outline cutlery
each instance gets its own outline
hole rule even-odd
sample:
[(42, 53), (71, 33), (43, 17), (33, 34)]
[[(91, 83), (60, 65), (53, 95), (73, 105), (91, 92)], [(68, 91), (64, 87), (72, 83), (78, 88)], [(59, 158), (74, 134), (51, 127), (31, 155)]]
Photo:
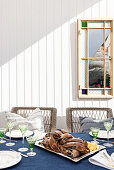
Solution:
[[(107, 140), (97, 139), (96, 140), (104, 142), (107, 142)], [(114, 143), (114, 142), (110, 141), (108, 142), (113, 143)]]
[[(27, 157), (29, 156), (20, 152), (17, 153), (20, 153), (22, 156)], [(12, 151), (16, 152), (18, 152), (12, 149), (9, 149)]]
[(37, 141), (43, 140), (43, 137), (42, 139), (38, 139)]
[[(5, 140), (10, 141), (10, 140), (10, 139), (4, 137)], [(12, 141), (17, 142), (16, 140), (11, 140)]]

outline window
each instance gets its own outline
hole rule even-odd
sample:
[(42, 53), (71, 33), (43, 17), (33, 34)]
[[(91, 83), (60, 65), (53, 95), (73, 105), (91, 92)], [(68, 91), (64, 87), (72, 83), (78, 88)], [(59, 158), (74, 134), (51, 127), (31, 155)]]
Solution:
[(83, 20), (78, 20), (78, 71), (78, 90), (79, 98), (112, 98), (113, 96), (113, 60), (112, 62), (113, 56), (113, 20), (85, 20), (81, 19)]

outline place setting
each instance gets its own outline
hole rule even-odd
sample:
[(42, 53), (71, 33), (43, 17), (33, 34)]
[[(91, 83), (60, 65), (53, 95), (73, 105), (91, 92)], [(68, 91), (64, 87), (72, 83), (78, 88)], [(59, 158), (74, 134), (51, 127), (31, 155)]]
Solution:
[[(7, 120), (6, 128), (0, 128), (0, 136), (1, 140), (0, 141), (0, 145), (4, 145), (8, 147), (7, 148), (6, 150), (1, 150), (0, 153), (0, 169), (2, 169), (10, 167), (19, 163), (22, 159), (22, 157), (28, 158), (36, 155), (36, 152), (33, 151), (34, 146), (37, 140), (43, 138), (44, 129), (40, 129), (40, 128), (36, 130), (32, 131), (33, 130), (28, 130), (28, 124), (24, 122), (20, 122), (18, 126), (18, 129), (13, 129), (15, 126), (15, 122), (12, 120), (8, 121)], [(22, 140), (22, 147), (20, 147), (17, 149), (16, 150), (12, 148), (20, 141), (21, 138)], [(26, 139), (28, 146), (27, 148), (25, 145), (25, 139)], [(31, 151), (28, 151), (29, 150)]]
[(113, 147), (114, 143), (113, 145), (114, 142), (110, 141), (109, 139), (110, 139), (114, 138), (114, 137), (111, 133), (110, 131), (112, 127), (113, 123), (113, 120), (106, 120), (108, 121), (104, 121), (104, 126), (106, 130), (107, 131), (103, 130), (99, 130), (101, 129), (97, 127), (91, 127), (90, 130), (92, 130), (88, 133), (92, 136), (93, 136), (93, 141), (90, 141), (95, 143), (98, 144), (100, 143), (98, 142), (102, 142), (102, 146), (104, 146), (103, 150), (98, 152), (98, 153), (93, 156), (89, 158), (89, 162), (98, 166), (99, 166), (109, 169), (114, 169), (114, 152), (113, 152), (109, 155), (107, 151), (107, 148)]
[(106, 120), (108, 121), (104, 121), (104, 126), (106, 130), (100, 130), (100, 128), (96, 127), (92, 127), (90, 128), (91, 132), (90, 130), (89, 135), (93, 136), (94, 142), (100, 143), (97, 141), (107, 142), (103, 144), (104, 146), (109, 147), (113, 146), (114, 145), (110, 143), (114, 143), (108, 140), (111, 139), (113, 139), (114, 137), (114, 131), (112, 131), (114, 130), (110, 131), (112, 127), (113, 123), (113, 120)]
[(20, 153), (19, 152), (7, 151), (0, 151), (0, 169), (4, 169), (15, 165), (19, 163), (21, 161), (22, 157)]
[(1, 140), (0, 143), (1, 145), (5, 144), (8, 147), (10, 147), (6, 149), (8, 150), (1, 150), (0, 153), (0, 169), (4, 169), (15, 165), (19, 163), (22, 159), (22, 156), (20, 152), (15, 151), (10, 148), (11, 147), (13, 147), (17, 141), (15, 140), (10, 139), (12, 138), (12, 130), (14, 126), (14, 124), (15, 124), (13, 120), (9, 120), (11, 121), (7, 121), (6, 128), (0, 128), (0, 136)]

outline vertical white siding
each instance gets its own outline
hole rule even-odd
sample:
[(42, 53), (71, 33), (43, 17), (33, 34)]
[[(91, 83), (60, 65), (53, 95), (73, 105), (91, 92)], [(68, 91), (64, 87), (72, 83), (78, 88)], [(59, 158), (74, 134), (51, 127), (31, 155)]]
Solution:
[[(1, 56), (0, 59), (0, 110), (2, 110), (2, 56), (1, 55), (2, 55), (1, 51), (2, 47), (2, 40), (1, 42), (2, 36), (2, 30), (0, 26), (0, 56)], [(1, 26), (2, 20), (2, 1), (0, 1), (0, 24)]]
[[(16, 106), (16, 56), (15, 58), (16, 54), (16, 18), (17, 20), (15, 13), (16, 15), (16, 2), (17, 1), (13, 0), (11, 5), (11, 3), (8, 3), (9, 8), (8, 11), (9, 18), (8, 21), (8, 33), (9, 39), (8, 43), (9, 49), (9, 67), (10, 65), (9, 72), (9, 77), (10, 79), (9, 78), (10, 87), (9, 85), (10, 91), (10, 99), (9, 97), (10, 103), (9, 101), (10, 105), (9, 108), (15, 106)], [(15, 57), (12, 57), (13, 56)]]
[[(17, 105), (24, 105), (25, 101), (24, 102), (25, 96), (25, 72), (24, 68), (25, 68), (24, 62), (25, 56), (25, 51), (24, 47), (25, 41), (25, 36), (24, 32), (25, 33), (24, 29), (25, 25), (24, 20), (25, 22), (24, 15), (25, 13), (24, 8), (25, 4), (24, 6), (23, 0), (19, 0), (19, 1), (17, 0), (17, 7), (16, 11), (17, 15), (16, 24), (16, 48), (17, 64), (17, 74), (16, 72), (17, 80), (16, 79), (17, 87)], [(21, 50), (22, 49), (24, 50)], [(13, 56), (12, 57), (13, 59)]]
[[(24, 10), (25, 16), (24, 21), (25, 19), (24, 38), (24, 46), (26, 49), (25, 50), (25, 60), (24, 64), (25, 78), (25, 105), (27, 106), (31, 106), (32, 104), (32, 43), (31, 45), (32, 39), (32, 29), (31, 31), (32, 18), (31, 14), (32, 14), (31, 8), (32, 8), (31, 4), (31, 0), (25, 0), (24, 3), (25, 1), (25, 6)], [(29, 47), (27, 48), (25, 47)]]
[(3, 1), (2, 2), (2, 11), (1, 26), (1, 34), (2, 32), (1, 39), (1, 50), (2, 64), (1, 62), (2, 66), (2, 77), (1, 81), (2, 87), (2, 109), (5, 110), (5, 109), (8, 110), (9, 106), (9, 62), (5, 62), (5, 61), (9, 61), (9, 53), (8, 38), (9, 38), (8, 31), (8, 2), (9, 1), (5, 0)]
[(53, 43), (54, 39), (54, 34), (53, 29), (51, 33), (50, 31), (50, 25), (51, 27), (53, 26), (54, 18), (53, 13), (54, 15), (54, 2), (53, 0), (49, 0), (47, 4), (47, 16), (46, 14), (47, 18), (46, 16), (47, 20), (46, 18), (47, 22), (47, 30), (45, 31), (50, 32), (47, 36), (47, 40), (46, 49), (47, 56), (45, 57), (47, 57), (46, 62), (47, 82), (47, 89), (46, 87), (47, 93), (47, 106), (54, 106), (54, 102), (55, 104), (54, 99), (55, 99), (54, 92), (55, 94), (54, 89), (55, 91), (54, 84), (54, 80), (53, 82), (54, 74), (54, 56), (55, 58), (54, 53), (54, 41)]
[[(35, 34), (38, 30), (39, 32), (39, 24), (40, 16), (39, 16), (37, 11), (39, 11), (39, 7), (37, 3), (37, 0), (34, 0), (34, 3), (32, 3), (32, 19), (31, 17), (32, 21), (31, 20), (32, 24), (31, 31), (32, 40), (31, 38), (32, 44), (31, 48), (32, 46), (32, 104), (33, 106), (38, 105), (39, 105), (39, 96), (40, 98), (39, 91), (39, 72), (40, 74), (39, 69), (39, 41), (34, 42), (34, 39), (36, 39), (36, 34)], [(36, 16), (37, 14), (37, 18)]]
[(77, 96), (77, 18), (114, 18), (113, 6), (114, 2), (113, 0), (69, 0), (9, 0), (0, 0), (0, 73), (0, 110), (10, 110), (12, 106), (45, 106), (56, 107), (59, 115), (65, 115), (65, 111), (67, 107), (88, 106), (98, 106), (103, 107), (107, 106), (113, 108), (113, 100), (95, 100), (93, 99), (79, 100)]

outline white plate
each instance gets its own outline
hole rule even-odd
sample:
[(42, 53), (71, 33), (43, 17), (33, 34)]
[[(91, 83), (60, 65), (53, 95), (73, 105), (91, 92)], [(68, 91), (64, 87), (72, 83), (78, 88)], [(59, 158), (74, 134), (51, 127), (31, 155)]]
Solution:
[(66, 158), (69, 159), (74, 162), (77, 162), (83, 159), (84, 158), (89, 156), (105, 148), (104, 146), (98, 145), (98, 149), (96, 150), (83, 155), (77, 158), (75, 158), (73, 159), (61, 153), (60, 153), (50, 150), (39, 144), (39, 142), (43, 141), (41, 140), (42, 141), (38, 141), (34, 144), (37, 146), (39, 146), (39, 147), (51, 152), (55, 153), (56, 154)]
[(10, 167), (14, 165), (15, 165), (21, 161), (22, 157), (20, 153), (11, 151), (0, 151), (0, 169), (2, 169)]
[(114, 161), (114, 151), (111, 155), (112, 160)]
[[(96, 138), (101, 138), (106, 139), (107, 137), (107, 131), (103, 130), (100, 130), (98, 134), (98, 137)], [(112, 130), (113, 131), (110, 131), (109, 136), (110, 140), (112, 138), (114, 138), (114, 130)], [(93, 136), (92, 133), (93, 132), (89, 132), (90, 135)]]
[[(20, 130), (12, 130), (11, 133), (11, 137), (14, 138), (22, 138), (22, 134), (21, 134)], [(29, 130), (27, 130), (27, 133), (26, 131), (25, 136), (29, 136), (33, 134), (33, 132)], [(8, 131), (6, 134), (7, 137), (10, 137), (10, 135)]]

